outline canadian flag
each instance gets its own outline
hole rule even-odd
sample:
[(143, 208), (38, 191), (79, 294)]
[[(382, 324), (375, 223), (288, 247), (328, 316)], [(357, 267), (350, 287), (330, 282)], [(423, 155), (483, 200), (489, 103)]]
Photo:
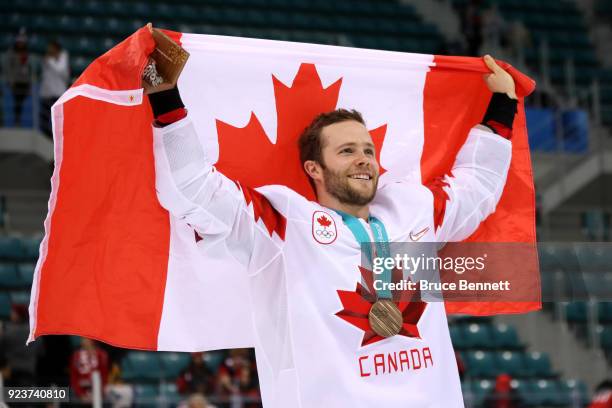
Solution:
[[(89, 337), (125, 348), (186, 351), (253, 346), (252, 324), (245, 305), (248, 289), (239, 264), (226, 254), (206, 251), (207, 242), (160, 207), (156, 195), (150, 107), (141, 87), (141, 74), (155, 43), (145, 27), (94, 61), (52, 108), (56, 160), (45, 230), (32, 288), (29, 341), (46, 334), (71, 334)], [(216, 168), (242, 185), (254, 187), (270, 184), (284, 184), (311, 199), (315, 197), (298, 161), (296, 138), (316, 114), (342, 107), (357, 109), (364, 115), (385, 172), (380, 182), (410, 175), (425, 183), (448, 172), (471, 127), (481, 120), (491, 95), (481, 77), (488, 71), (480, 58), (437, 56), (241, 38), (165, 32), (191, 54), (178, 84), (200, 138)], [(535, 242), (533, 182), (522, 98), (534, 90), (534, 82), (509, 65), (501, 63), (515, 79), (520, 100), (512, 138), (513, 156), (505, 190), (497, 209), (469, 239), (473, 241), (506, 242)], [(481, 315), (536, 310), (540, 303), (447, 303), (447, 311)]]

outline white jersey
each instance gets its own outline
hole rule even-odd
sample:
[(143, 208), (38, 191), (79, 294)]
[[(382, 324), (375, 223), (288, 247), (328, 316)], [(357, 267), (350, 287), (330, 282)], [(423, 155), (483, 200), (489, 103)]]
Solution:
[[(257, 364), (264, 407), (296, 407), (309, 408), (332, 407), (463, 407), (463, 402), (456, 361), (451, 342), (443, 302), (427, 303), (417, 323), (420, 338), (398, 335), (363, 345), (364, 330), (337, 315), (344, 308), (338, 291), (354, 291), (361, 278), (359, 267), (361, 260), (360, 245), (337, 213), (305, 198), (287, 187), (275, 185), (251, 189), (241, 186), (218, 172), (208, 160), (188, 117), (167, 127), (154, 129), (157, 188), (159, 202), (175, 216), (192, 226), (204, 239), (224, 243), (230, 252), (247, 269), (250, 295), (250, 307), (254, 327)], [(409, 180), (381, 183), (369, 212), (385, 224), (390, 242), (406, 242), (415, 238), (425, 242), (459, 241), (468, 237), (495, 208), (504, 187), (511, 156), (511, 143), (498, 135), (473, 128), (458, 155), (450, 177), (445, 177), (447, 200), (442, 225), (434, 227), (434, 197), (427, 187)]]

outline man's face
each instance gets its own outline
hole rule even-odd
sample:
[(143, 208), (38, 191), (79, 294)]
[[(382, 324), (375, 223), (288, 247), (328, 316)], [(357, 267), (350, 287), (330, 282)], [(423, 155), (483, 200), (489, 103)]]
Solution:
[(91, 339), (87, 338), (81, 338), (81, 347), (86, 350), (93, 350), (95, 349), (95, 345), (93, 341)]
[(56, 57), (59, 55), (59, 51), (60, 51), (57, 45), (53, 43), (49, 43), (47, 47), (47, 54), (51, 56)]
[(364, 125), (356, 121), (349, 120), (326, 126), (322, 131), (322, 180), (324, 187), (329, 194), (335, 197), (344, 204), (357, 205), (366, 205), (373, 200), (377, 187), (379, 175), (379, 165), (376, 159), (375, 147), (368, 131)]

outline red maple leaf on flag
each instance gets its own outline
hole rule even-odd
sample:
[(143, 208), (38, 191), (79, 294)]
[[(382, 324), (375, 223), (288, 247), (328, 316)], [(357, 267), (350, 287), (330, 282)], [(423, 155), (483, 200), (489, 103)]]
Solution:
[(317, 218), (317, 222), (323, 227), (325, 228), (331, 225), (331, 220), (330, 220), (324, 216), (320, 216), (322, 217)]
[[(272, 143), (253, 111), (247, 125), (243, 127), (236, 127), (220, 120), (216, 122), (219, 146), (219, 157), (216, 168), (224, 174), (242, 185), (254, 188), (266, 185), (278, 184), (287, 186), (310, 200), (315, 200), (315, 194), (301, 166), (299, 158), (298, 139), (302, 132), (318, 114), (334, 110), (337, 104), (342, 82), (341, 77), (328, 87), (324, 89), (314, 64), (302, 63), (291, 85), (286, 86), (272, 74), (272, 82), (275, 97), (277, 117), (277, 132), (276, 143)], [(377, 157), (380, 163), (380, 153), (386, 132), (386, 124), (369, 131), (376, 147)], [(381, 167), (381, 174), (385, 171)]]

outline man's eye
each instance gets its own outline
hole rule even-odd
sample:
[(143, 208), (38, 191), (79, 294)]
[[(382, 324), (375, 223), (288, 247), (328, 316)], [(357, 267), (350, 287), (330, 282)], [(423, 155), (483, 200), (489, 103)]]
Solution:
[(366, 149), (365, 153), (368, 155), (374, 155), (374, 151), (371, 149)]
[(352, 149), (350, 148), (346, 148), (342, 150), (341, 153), (352, 153)]

